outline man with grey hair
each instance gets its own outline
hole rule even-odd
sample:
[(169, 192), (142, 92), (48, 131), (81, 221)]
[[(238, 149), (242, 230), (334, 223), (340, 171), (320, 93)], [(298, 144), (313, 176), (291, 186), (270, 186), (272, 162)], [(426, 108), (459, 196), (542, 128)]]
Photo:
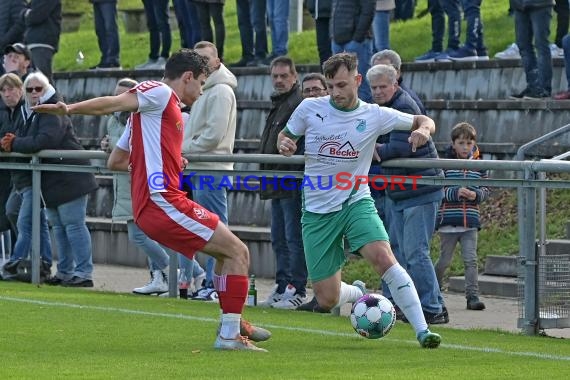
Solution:
[(397, 72), (398, 78), (398, 86), (407, 93), (408, 93), (418, 106), (420, 110), (421, 114), (426, 115), (426, 110), (422, 102), (414, 91), (408, 87), (403, 83), (403, 79), (401, 73), (401, 66), (402, 62), (401, 58), (399, 54), (393, 50), (387, 49), (381, 51), (374, 54), (371, 59), (371, 67), (380, 64), (384, 64), (393, 66)]

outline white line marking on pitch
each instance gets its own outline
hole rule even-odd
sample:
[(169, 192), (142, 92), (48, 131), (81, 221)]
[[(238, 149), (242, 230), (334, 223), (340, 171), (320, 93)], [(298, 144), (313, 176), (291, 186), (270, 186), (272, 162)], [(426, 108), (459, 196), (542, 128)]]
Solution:
[[(218, 323), (219, 319), (213, 318), (199, 317), (183, 314), (164, 313), (111, 307), (106, 307), (56, 302), (0, 296), (0, 300), (32, 304), (56, 307), (61, 307), (123, 313), (147, 316), (172, 318), (208, 322)], [(536, 352), (527, 352), (507, 351), (499, 348), (483, 347), (475, 347), (453, 344), (442, 344), (441, 348), (490, 353), (495, 353), (513, 356), (530, 357), (540, 359), (559, 361), (570, 361), (570, 356), (553, 355)], [(261, 326), (269, 328), (303, 332), (322, 335), (337, 336), (360, 339), (357, 335), (350, 333), (345, 333), (323, 330), (268, 324), (258, 324)], [(418, 345), (417, 341), (411, 341), (398, 339), (384, 338), (384, 340), (408, 343)]]

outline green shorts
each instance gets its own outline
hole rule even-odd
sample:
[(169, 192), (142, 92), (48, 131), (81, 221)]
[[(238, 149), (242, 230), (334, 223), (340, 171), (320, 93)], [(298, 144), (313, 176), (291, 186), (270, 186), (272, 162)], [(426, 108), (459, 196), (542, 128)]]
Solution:
[(350, 205), (345, 203), (340, 211), (324, 214), (320, 214), (304, 211), (302, 218), (302, 232), (308, 275), (312, 282), (323, 280), (332, 276), (341, 269), (346, 260), (344, 249), (344, 238), (348, 239), (350, 250), (355, 253), (366, 244), (376, 241), (389, 241), (388, 235), (374, 205), (374, 201), (370, 198), (364, 198)]

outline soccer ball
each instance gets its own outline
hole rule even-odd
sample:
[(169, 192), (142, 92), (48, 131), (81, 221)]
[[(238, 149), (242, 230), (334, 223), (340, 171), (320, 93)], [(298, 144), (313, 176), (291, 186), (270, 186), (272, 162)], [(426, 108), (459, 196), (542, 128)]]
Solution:
[(378, 339), (388, 334), (394, 325), (396, 320), (396, 314), (393, 304), (385, 297), (378, 294), (366, 294), (357, 300), (353, 305), (351, 310), (350, 319), (352, 326), (357, 333), (362, 336), (369, 339)]

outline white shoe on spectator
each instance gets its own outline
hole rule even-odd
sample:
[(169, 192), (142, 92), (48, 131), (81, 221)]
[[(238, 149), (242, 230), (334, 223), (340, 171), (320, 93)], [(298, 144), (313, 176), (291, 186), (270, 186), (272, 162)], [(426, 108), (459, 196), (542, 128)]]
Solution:
[(203, 273), (193, 278), (192, 284), (190, 289), (189, 290), (191, 294), (198, 292), (200, 289), (204, 287), (204, 281), (206, 277), (206, 273), (204, 271)]
[(137, 294), (146, 295), (156, 294), (159, 295), (168, 292), (168, 283), (166, 275), (163, 271), (159, 270), (150, 271), (151, 279), (145, 286), (133, 289), (133, 293)]
[(519, 49), (515, 42), (511, 44), (504, 50), (500, 52), (496, 53), (494, 57), (497, 59), (519, 59), (521, 58)]
[(556, 44), (552, 43), (549, 47), (550, 47), (551, 55), (552, 58), (562, 58), (564, 57), (564, 53), (563, 49), (558, 47)]
[(267, 300), (258, 303), (258, 306), (265, 307), (270, 307), (275, 303), (279, 302), (282, 299), (283, 295), (282, 293), (278, 293), (277, 290), (278, 286), (279, 285), (275, 284), (272, 290), (272, 291), (266, 299)]
[(272, 308), (285, 309), (291, 309), (291, 310), (295, 309), (306, 302), (307, 298), (306, 296), (297, 293), (295, 287), (289, 284), (281, 300), (271, 305)]

